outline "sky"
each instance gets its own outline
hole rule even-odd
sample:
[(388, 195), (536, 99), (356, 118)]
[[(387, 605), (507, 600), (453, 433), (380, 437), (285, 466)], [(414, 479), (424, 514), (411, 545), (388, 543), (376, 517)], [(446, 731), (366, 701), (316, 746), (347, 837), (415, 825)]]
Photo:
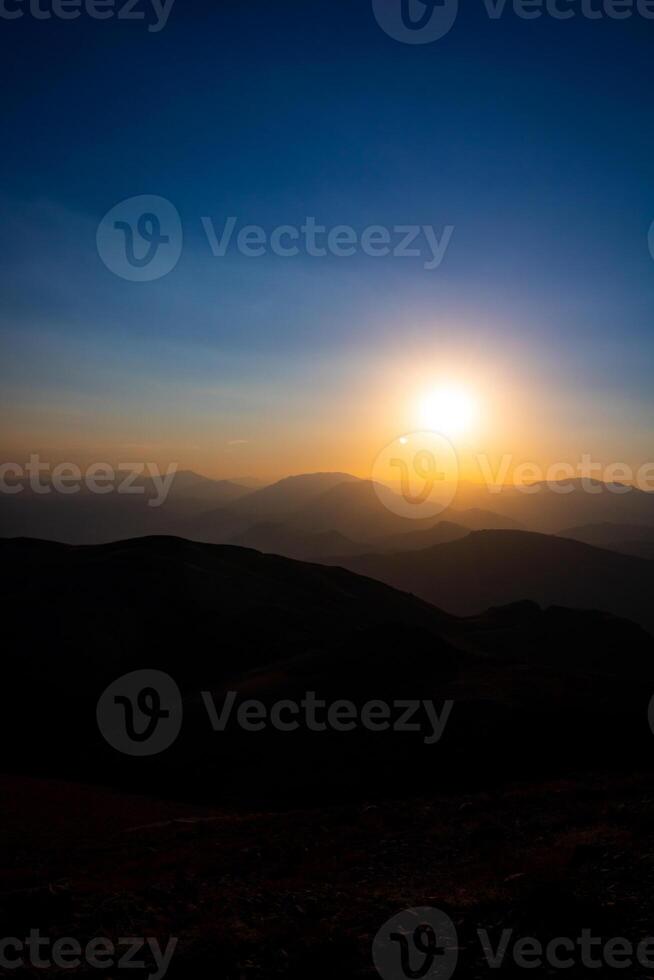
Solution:
[[(0, 20), (0, 212), (0, 402), (5, 423), (0, 448), (4, 459), (23, 461), (31, 452), (55, 462), (156, 460), (215, 476), (253, 475), (268, 478), (312, 470), (347, 470), (363, 477), (387, 442), (421, 427), (420, 404), (436, 386), (454, 383), (471, 392), (479, 411), (465, 438), (467, 450), (544, 462), (578, 458), (581, 453), (638, 464), (653, 456), (654, 262), (647, 240), (654, 217), (654, 20), (581, 17), (581, 0), (564, 0), (577, 14), (570, 20), (520, 18), (509, 3), (500, 18), (490, 18), (482, 0), (466, 2), (450, 32), (430, 44), (405, 44), (382, 29), (370, 0), (175, 2), (163, 30), (153, 31), (151, 0), (138, 0), (146, 20), (36, 19), (27, 0), (5, 0), (2, 10), (24, 8), (22, 17)], [(107, 212), (143, 194), (165, 199), (180, 219), (179, 260), (160, 278), (135, 282), (115, 272), (103, 246)], [(281, 225), (300, 230), (309, 216), (327, 229), (348, 225), (358, 237), (353, 255), (275, 255), (268, 238)], [(427, 227), (444, 247), (438, 265), (421, 231), (418, 256), (363, 254), (360, 235), (372, 225), (388, 230), (391, 251), (400, 241), (396, 227)], [(268, 239), (261, 255), (247, 255), (234, 241), (243, 226), (260, 226)], [(214, 255), (206, 228), (220, 233), (231, 215), (236, 233), (224, 255)]]

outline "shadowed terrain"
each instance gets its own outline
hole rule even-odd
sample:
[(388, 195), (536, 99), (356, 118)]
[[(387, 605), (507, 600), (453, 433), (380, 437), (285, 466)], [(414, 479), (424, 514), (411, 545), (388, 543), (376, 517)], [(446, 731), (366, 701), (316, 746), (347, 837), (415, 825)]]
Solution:
[(654, 559), (654, 526), (640, 525), (628, 525), (605, 523), (594, 525), (586, 525), (561, 531), (560, 536), (569, 538), (623, 553), (645, 558)]
[[(480, 953), (476, 930), (484, 927), (497, 945), (505, 928), (546, 941), (555, 936), (576, 936), (585, 928), (602, 937), (626, 936), (636, 943), (650, 935), (654, 903), (654, 806), (649, 775), (583, 776), (449, 794), (432, 781), (427, 796), (274, 812), (228, 809), (176, 803), (44, 779), (1, 777), (0, 908), (12, 935), (25, 935), (31, 927), (51, 936), (156, 936), (163, 947), (172, 935), (179, 940), (167, 977), (182, 980), (202, 973), (230, 980), (377, 978), (370, 951), (376, 931), (401, 908), (429, 904), (449, 912), (459, 932), (460, 960), (455, 976), (522, 975), (508, 966), (492, 972)], [(602, 971), (565, 970), (567, 976), (603, 975)], [(644, 977), (643, 971), (621, 970), (621, 976)], [(97, 969), (74, 974), (97, 977)]]
[(358, 573), (369, 575), (405, 591), (410, 592), (455, 614), (467, 615), (479, 612), (487, 607), (528, 599), (543, 605), (563, 605), (577, 608), (602, 610), (632, 619), (654, 632), (654, 612), (651, 601), (654, 590), (654, 564), (644, 559), (617, 553), (560, 537), (517, 531), (479, 531), (460, 539), (408, 554), (372, 555), (343, 559), (342, 563)]
[[(5, 683), (10, 696), (1, 722), (8, 736), (19, 725), (23, 736), (13, 743), (13, 762), (115, 782), (148, 785), (157, 791), (213, 799), (240, 798), (276, 802), (409, 792), (431, 771), (448, 780), (499, 778), (518, 772), (559, 770), (649, 752), (647, 707), (654, 676), (653, 639), (633, 623), (609, 615), (522, 602), (465, 619), (449, 615), (415, 597), (340, 568), (298, 562), (237, 547), (200, 545), (173, 538), (148, 538), (95, 547), (74, 547), (23, 540), (2, 541), (2, 588), (5, 599)], [(212, 732), (200, 691), (211, 691), (220, 706), (228, 691), (269, 704), (288, 697), (300, 701), (308, 690), (329, 702), (346, 698), (360, 706), (371, 700), (428, 699), (438, 706), (453, 701), (451, 718), (438, 744), (426, 744), (427, 722), (415, 733), (356, 731), (351, 733), (299, 731), (292, 735), (269, 728), (260, 733), (243, 732), (235, 723), (222, 733)], [(107, 748), (96, 727), (95, 706), (101, 691), (116, 677), (144, 667), (168, 672), (180, 686), (185, 704), (183, 732), (170, 751), (151, 759), (128, 759)], [(436, 553), (500, 534), (541, 541), (519, 532), (488, 532), (420, 553), (379, 560), (431, 562)], [(606, 555), (620, 563), (636, 560), (588, 549), (595, 565)], [(608, 732), (606, 712), (621, 723)], [(545, 726), (550, 732), (546, 746), (541, 736)], [(546, 538), (565, 548), (573, 543)]]
[[(460, 946), (458, 976), (482, 977), (487, 969), (475, 930), (489, 929), (497, 943), (504, 928), (547, 939), (591, 928), (597, 935), (644, 938), (651, 927), (654, 850), (651, 780), (652, 739), (647, 712), (654, 681), (654, 642), (636, 624), (607, 614), (518, 602), (462, 619), (388, 586), (338, 567), (308, 564), (247, 549), (156, 537), (83, 548), (16, 538), (0, 542), (0, 585), (5, 603), (3, 743), (10, 748), (0, 786), (0, 912), (10, 935), (23, 935), (36, 928), (50, 938), (139, 935), (179, 939), (167, 976), (174, 980), (207, 971), (230, 980), (340, 976), (372, 980), (371, 943), (383, 923), (401, 908), (429, 904), (447, 911), (456, 923)], [(358, 706), (371, 699), (431, 699), (440, 711), (451, 700), (451, 714), (439, 741), (426, 745), (421, 731), (279, 732), (212, 731), (198, 692), (209, 691), (218, 706), (227, 692), (268, 705), (313, 691), (327, 702), (347, 698)], [(99, 735), (94, 708), (103, 689), (121, 674), (144, 667), (162, 669), (175, 678), (182, 692), (185, 721), (178, 741), (157, 757), (138, 759), (118, 754)], [(519, 532), (486, 532), (428, 550), (464, 546), (499, 535), (541, 540)], [(423, 560), (425, 552), (381, 558)]]

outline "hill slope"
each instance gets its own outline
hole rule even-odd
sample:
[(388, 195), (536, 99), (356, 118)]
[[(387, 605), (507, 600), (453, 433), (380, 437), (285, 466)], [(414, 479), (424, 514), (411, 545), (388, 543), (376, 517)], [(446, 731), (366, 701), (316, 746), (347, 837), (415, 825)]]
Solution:
[(347, 567), (361, 574), (369, 575), (422, 598), (458, 615), (470, 615), (488, 607), (528, 599), (543, 605), (560, 605), (578, 608), (602, 610), (626, 617), (654, 631), (654, 612), (651, 601), (654, 590), (654, 566), (646, 560), (599, 549), (582, 543), (548, 535), (516, 531), (479, 531), (455, 541), (413, 553), (381, 556), (371, 555), (345, 560)]
[[(202, 545), (163, 536), (83, 549), (26, 540), (0, 541), (0, 587), (5, 598), (3, 675), (5, 696), (0, 732), (12, 747), (12, 765), (132, 785), (178, 796), (262, 799), (285, 805), (293, 801), (411, 793), (427, 779), (500, 778), (509, 772), (601, 762), (651, 753), (646, 709), (654, 680), (653, 639), (633, 624), (607, 615), (554, 608), (544, 611), (526, 602), (463, 619), (451, 616), (410, 595), (341, 568), (307, 564), (235, 547)], [(438, 713), (451, 700), (452, 719), (438, 744), (425, 743), (425, 717), (415, 733), (354, 731), (245, 732), (238, 726), (218, 735), (211, 730), (200, 692), (209, 691), (218, 705), (232, 691), (239, 702), (253, 698), (269, 706), (281, 699), (301, 700), (310, 691), (328, 703), (347, 699), (360, 708), (371, 700), (427, 700)], [(97, 700), (107, 685), (126, 672), (147, 668), (165, 671), (178, 683), (185, 704), (182, 734), (170, 749), (148, 760), (119, 755), (102, 740), (94, 717)], [(479, 556), (479, 543), (495, 535), (474, 534), (459, 542), (391, 560), (420, 559), (463, 546)], [(534, 559), (533, 548), (519, 559), (515, 541), (506, 543), (519, 566)], [(544, 742), (542, 732), (554, 717), (557, 727)], [(589, 549), (589, 561), (602, 562), (604, 553)]]
[(626, 525), (610, 523), (602, 523), (570, 528), (560, 532), (560, 536), (580, 541), (603, 548), (643, 558), (654, 558), (654, 526), (640, 525)]

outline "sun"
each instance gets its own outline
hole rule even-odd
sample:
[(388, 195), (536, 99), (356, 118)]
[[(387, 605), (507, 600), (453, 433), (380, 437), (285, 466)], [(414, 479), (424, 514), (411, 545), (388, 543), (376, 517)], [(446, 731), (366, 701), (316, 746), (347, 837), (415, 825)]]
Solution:
[(451, 384), (436, 387), (425, 393), (421, 398), (418, 405), (419, 424), (430, 431), (438, 432), (449, 438), (456, 438), (469, 433), (479, 413), (478, 401), (474, 394), (464, 386)]

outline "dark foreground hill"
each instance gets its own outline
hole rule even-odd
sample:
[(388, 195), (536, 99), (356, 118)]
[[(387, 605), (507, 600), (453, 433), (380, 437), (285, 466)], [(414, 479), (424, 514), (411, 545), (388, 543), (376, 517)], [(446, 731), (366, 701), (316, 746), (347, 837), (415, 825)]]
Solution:
[[(654, 682), (654, 655), (651, 637), (631, 623), (606, 615), (522, 603), (459, 620), (412, 596), (343, 569), (301, 563), (240, 548), (196, 544), (173, 538), (151, 538), (93, 547), (72, 547), (26, 540), (1, 541), (4, 616), (2, 734), (11, 749), (8, 765), (154, 789), (170, 796), (264, 799), (279, 805), (314, 799), (348, 799), (364, 793), (387, 796), (424, 792), (444, 781), (494, 781), (508, 775), (566, 771), (570, 766), (618, 763), (652, 755), (647, 709)], [(350, 700), (359, 714), (367, 702), (428, 701), (447, 721), (438, 740), (424, 710), (412, 718), (415, 731), (371, 730), (356, 723), (352, 731), (274, 730), (247, 731), (233, 722), (222, 732), (213, 732), (201, 692), (210, 692), (218, 710), (231, 691), (237, 703), (254, 698), (269, 706), (288, 698), (299, 704), (309, 691), (329, 703)], [(178, 683), (184, 700), (184, 721), (178, 741), (159, 755), (146, 759), (124, 756), (103, 742), (96, 723), (96, 705), (101, 692), (121, 674), (145, 668), (165, 671)]]
[(598, 548), (579, 542), (553, 536), (517, 531), (478, 531), (457, 540), (410, 554), (372, 555), (345, 559), (341, 562), (358, 573), (372, 576), (397, 588), (410, 592), (455, 614), (470, 615), (492, 606), (528, 599), (545, 606), (556, 605), (601, 610), (631, 619), (654, 632), (654, 564), (647, 560)]

